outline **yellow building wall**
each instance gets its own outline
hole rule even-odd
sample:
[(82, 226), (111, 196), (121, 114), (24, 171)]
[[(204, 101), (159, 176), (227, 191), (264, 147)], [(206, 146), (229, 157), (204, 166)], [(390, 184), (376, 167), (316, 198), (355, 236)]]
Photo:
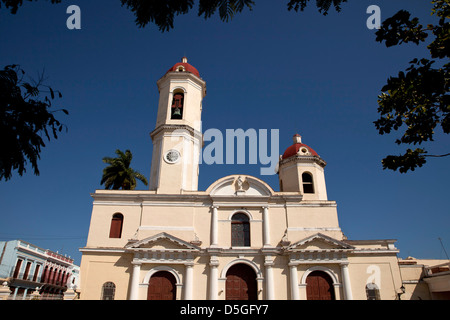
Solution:
[(112, 282), (116, 285), (115, 300), (128, 300), (128, 295), (129, 285), (132, 268), (131, 266), (132, 256), (131, 254), (116, 253), (94, 254), (84, 253), (81, 260), (80, 277), (80, 285), (82, 289), (80, 299), (85, 300), (100, 300), (102, 295), (102, 287), (107, 282)]
[[(133, 253), (124, 251), (124, 247), (132, 240), (142, 240), (164, 232), (188, 243), (197, 240), (202, 243), (198, 245), (203, 249), (194, 259), (193, 277), (194, 281), (193, 299), (208, 299), (210, 280), (210, 253), (206, 250), (211, 244), (212, 201), (206, 193), (199, 192), (170, 197), (159, 195), (152, 191), (112, 191), (98, 190), (94, 196), (94, 202), (87, 244), (84, 249), (81, 265), (81, 299), (100, 299), (102, 285), (109, 281), (116, 283), (116, 299), (129, 299)], [(340, 241), (346, 241), (338, 224), (336, 203), (332, 201), (314, 201), (286, 202), (281, 197), (262, 205), (245, 203), (247, 198), (242, 198), (243, 205), (219, 205), (217, 211), (219, 249), (226, 253), (217, 253), (219, 279), (218, 286), (218, 299), (225, 299), (225, 291), (226, 267), (235, 262), (243, 261), (253, 266), (258, 277), (258, 299), (265, 299), (267, 293), (265, 281), (266, 276), (265, 257), (262, 251), (264, 244), (264, 206), (268, 206), (268, 219), (270, 227), (270, 247), (277, 250), (278, 254), (270, 254), (273, 258), (274, 295), (276, 299), (291, 299), (289, 256), (280, 250), (283, 241), (288, 241), (292, 244), (318, 233)], [(390, 253), (386, 245), (370, 241), (362, 245), (356, 245), (356, 253), (348, 255), (348, 264), (353, 299), (367, 300), (365, 286), (369, 278), (373, 278), (380, 286), (381, 299), (393, 300), (402, 284), (395, 251)], [(231, 248), (231, 216), (239, 211), (250, 215), (251, 248)], [(341, 269), (339, 263), (319, 262), (312, 264), (300, 263), (297, 268), (297, 274), (301, 299), (306, 299), (306, 289), (300, 282), (307, 269), (318, 265), (328, 269), (335, 275), (339, 285), (335, 289), (336, 299), (344, 299)], [(123, 233), (121, 239), (109, 239), (109, 233), (112, 215), (119, 212), (124, 215)], [(184, 264), (168, 262), (165, 266), (171, 268), (178, 276), (181, 286), (177, 288), (177, 299), (184, 299), (184, 285), (186, 269)], [(147, 299), (147, 285), (143, 282), (148, 272), (161, 264), (142, 263), (139, 278), (139, 299)], [(305, 244), (305, 249), (316, 250), (330, 250), (334, 246), (318, 241)], [(357, 253), (359, 250), (367, 250), (367, 254)], [(385, 253), (375, 254), (377, 250)], [(375, 276), (378, 271), (379, 277)]]

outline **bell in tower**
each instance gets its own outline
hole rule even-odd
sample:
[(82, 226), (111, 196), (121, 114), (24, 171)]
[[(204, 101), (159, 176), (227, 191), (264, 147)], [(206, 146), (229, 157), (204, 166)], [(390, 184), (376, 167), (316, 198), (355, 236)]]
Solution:
[(153, 142), (153, 151), (150, 178), (150, 190), (154, 190), (158, 193), (171, 194), (178, 194), (184, 191), (198, 191), (198, 173), (200, 154), (202, 144), (201, 123), (202, 101), (206, 94), (206, 83), (200, 76), (198, 70), (187, 62), (187, 58), (183, 57), (182, 61), (176, 64), (165, 73), (157, 82), (159, 93), (159, 99), (158, 110), (155, 128), (150, 134)]
[(171, 119), (182, 119), (183, 109), (184, 98), (184, 94), (182, 93), (175, 93), (173, 99), (171, 109)]

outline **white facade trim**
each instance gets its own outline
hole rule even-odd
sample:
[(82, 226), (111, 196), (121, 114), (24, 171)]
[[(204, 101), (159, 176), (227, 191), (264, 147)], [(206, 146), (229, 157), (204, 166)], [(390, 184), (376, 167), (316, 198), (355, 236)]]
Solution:
[(145, 230), (151, 230), (155, 231), (159, 230), (166, 231), (172, 230), (177, 231), (194, 231), (194, 227), (190, 226), (140, 226), (138, 229), (138, 231)]
[(341, 228), (331, 227), (318, 227), (314, 228), (296, 227), (288, 227), (287, 230), (288, 232), (293, 231), (314, 231), (318, 232), (323, 231), (341, 231)]
[(257, 264), (252, 261), (242, 258), (238, 258), (228, 263), (222, 270), (221, 275), (221, 279), (226, 280), (226, 276), (229, 268), (233, 266), (233, 265), (240, 264), (240, 263), (245, 264), (251, 267), (255, 272), (257, 280), (258, 279), (263, 279), (263, 277), (262, 273)]
[(151, 276), (160, 271), (166, 271), (170, 273), (175, 277), (177, 286), (178, 285), (182, 285), (181, 277), (176, 270), (170, 267), (165, 265), (160, 265), (162, 266), (157, 266), (149, 270), (144, 277), (143, 281), (140, 284), (141, 288), (143, 286), (148, 287), (148, 286)]
[(229, 220), (219, 220), (222, 221), (226, 221), (228, 222), (232, 221), (233, 214), (234, 215), (238, 213), (243, 213), (247, 215), (248, 217), (250, 222), (255, 221), (251, 213), (246, 209), (236, 209), (229, 214), (228, 219)]
[(306, 285), (306, 279), (310, 273), (314, 272), (315, 271), (321, 271), (327, 273), (331, 278), (333, 282), (333, 284), (340, 284), (338, 280), (338, 277), (336, 273), (332, 270), (326, 267), (322, 266), (313, 266), (305, 271), (300, 281), (301, 286), (302, 285)]
[[(176, 90), (180, 90), (181, 89), (186, 95), (187, 91), (183, 86), (176, 86), (171, 89), (173, 90), (170, 90), (170, 94), (172, 95), (171, 98), (173, 98), (173, 95)], [(169, 99), (169, 103), (171, 100), (172, 99)]]

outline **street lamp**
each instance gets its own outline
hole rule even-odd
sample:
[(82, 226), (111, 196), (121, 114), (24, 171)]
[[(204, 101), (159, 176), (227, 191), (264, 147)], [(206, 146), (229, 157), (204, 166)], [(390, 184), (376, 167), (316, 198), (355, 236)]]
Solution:
[(398, 295), (398, 300), (401, 300), (401, 295), (405, 293), (406, 291), (405, 287), (404, 287), (402, 283), (402, 286), (400, 288), (401, 292), (396, 294)]

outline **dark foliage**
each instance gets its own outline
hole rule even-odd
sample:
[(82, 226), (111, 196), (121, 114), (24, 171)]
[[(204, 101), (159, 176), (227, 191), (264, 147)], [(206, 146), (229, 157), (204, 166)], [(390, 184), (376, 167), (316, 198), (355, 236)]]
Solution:
[[(26, 166), (29, 160), (34, 171), (34, 175), (39, 175), (38, 165), (37, 163), (40, 158), (41, 148), (45, 147), (44, 138), (50, 141), (51, 137), (57, 139), (60, 132), (66, 127), (54, 117), (54, 113), (60, 111), (68, 115), (68, 111), (64, 109), (50, 111), (51, 103), (55, 98), (55, 92), (61, 97), (61, 93), (53, 90), (52, 88), (42, 84), (42, 78), (36, 83), (32, 84), (28, 82), (24, 82), (21, 77), (26, 73), (19, 66), (15, 65), (9, 65), (0, 71), (0, 164), (0, 180), (4, 179), (9, 180), (16, 169), (21, 177), (26, 170)], [(46, 95), (42, 100), (40, 97), (43, 88), (49, 90), (45, 92), (50, 94), (50, 98)]]
[[(401, 10), (392, 17), (383, 22), (381, 29), (376, 33), (378, 42), (383, 42), (388, 47), (410, 42), (419, 45), (427, 40), (431, 36), (435, 37), (427, 47), (429, 49), (432, 60), (426, 58), (410, 60), (410, 66), (404, 71), (399, 72), (398, 76), (389, 78), (378, 99), (380, 118), (374, 122), (376, 127), (380, 134), (387, 134), (405, 128), (402, 136), (394, 142), (398, 144), (421, 144), (427, 141), (432, 141), (436, 130), (439, 126), (445, 134), (450, 133), (450, 122), (449, 89), (450, 79), (449, 74), (450, 64), (448, 60), (450, 53), (450, 24), (448, 20), (450, 16), (450, 0), (434, 0), (433, 14), (438, 17), (438, 24), (424, 27), (420, 24), (418, 18), (412, 18), (409, 12)], [(426, 157), (444, 157), (450, 154), (438, 155), (429, 155), (424, 148), (417, 148), (413, 150), (409, 149), (402, 155), (389, 155), (381, 161), (384, 169), (398, 170), (402, 173), (413, 171), (418, 167), (422, 167), (426, 162)]]
[[(23, 2), (23, 0), (0, 0), (0, 8), (2, 7), (2, 3), (8, 9), (10, 9), (11, 13), (16, 14), (18, 10), (19, 7), (22, 6)], [(62, 0), (50, 0), (53, 4), (57, 3), (61, 3)], [(30, 2), (33, 1), (37, 1), (35, 0), (26, 0)]]
[[(159, 30), (164, 32), (174, 28), (174, 18), (178, 15), (187, 14), (194, 6), (195, 0), (174, 0), (170, 1), (150, 0), (121, 0), (122, 5), (125, 6), (135, 14), (136, 20), (136, 24), (141, 27), (144, 27), (151, 22), (158, 26)], [(236, 14), (242, 12), (246, 7), (250, 10), (256, 5), (256, 1), (248, 0), (199, 0), (198, 9), (198, 16), (202, 16), (206, 19), (210, 18), (218, 12), (220, 19), (225, 22), (230, 21)], [(346, 0), (316, 0), (316, 5), (320, 12), (326, 15), (332, 4), (338, 12), (341, 9), (340, 4), (348, 1)], [(287, 4), (288, 10), (304, 10), (310, 0), (292, 0)]]

